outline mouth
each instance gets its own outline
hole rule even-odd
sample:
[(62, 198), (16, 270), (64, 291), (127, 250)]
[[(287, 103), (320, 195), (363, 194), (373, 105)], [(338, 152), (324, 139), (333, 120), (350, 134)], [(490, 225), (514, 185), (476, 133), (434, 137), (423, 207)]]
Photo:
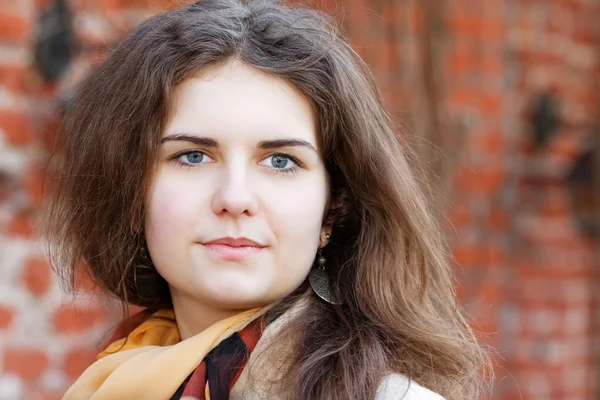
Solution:
[(222, 259), (230, 261), (241, 261), (250, 259), (263, 250), (266, 246), (260, 244), (247, 238), (223, 238), (215, 240), (209, 242), (201, 243), (208, 251)]

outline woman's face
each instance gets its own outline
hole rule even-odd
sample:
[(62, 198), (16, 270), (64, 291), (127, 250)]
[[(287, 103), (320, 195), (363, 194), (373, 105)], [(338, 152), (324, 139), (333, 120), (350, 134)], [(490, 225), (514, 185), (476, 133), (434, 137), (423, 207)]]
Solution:
[(201, 77), (190, 79), (182, 83), (174, 94), (170, 118), (163, 133), (157, 174), (148, 198), (148, 211), (146, 223), (146, 240), (151, 257), (156, 268), (169, 284), (174, 303), (186, 298), (226, 309), (251, 308), (269, 303), (288, 294), (298, 287), (306, 277), (315, 258), (318, 247), (326, 244), (325, 235), (330, 229), (322, 224), (327, 202), (328, 187), (325, 168), (318, 150), (315, 116), (308, 100), (286, 82), (234, 61), (214, 69)]

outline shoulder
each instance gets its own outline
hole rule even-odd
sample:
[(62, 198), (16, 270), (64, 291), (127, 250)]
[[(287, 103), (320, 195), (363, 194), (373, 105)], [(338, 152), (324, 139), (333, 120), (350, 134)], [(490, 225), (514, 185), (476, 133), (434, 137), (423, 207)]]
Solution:
[(406, 376), (398, 374), (389, 374), (382, 379), (377, 391), (376, 400), (444, 400), (443, 397), (407, 378)]

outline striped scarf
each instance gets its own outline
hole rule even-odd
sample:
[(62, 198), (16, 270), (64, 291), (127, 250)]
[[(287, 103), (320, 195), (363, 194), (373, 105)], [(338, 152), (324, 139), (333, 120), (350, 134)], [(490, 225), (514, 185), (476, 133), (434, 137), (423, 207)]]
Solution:
[(216, 399), (229, 399), (230, 390), (238, 379), (266, 326), (264, 314), (268, 307), (250, 310), (216, 323), (197, 335), (181, 342), (173, 310), (142, 311), (120, 323), (105, 350), (98, 355), (98, 360), (87, 369), (65, 395), (64, 400), (86, 400), (124, 398), (118, 396), (141, 396), (146, 399), (179, 399), (190, 398), (203, 400)]

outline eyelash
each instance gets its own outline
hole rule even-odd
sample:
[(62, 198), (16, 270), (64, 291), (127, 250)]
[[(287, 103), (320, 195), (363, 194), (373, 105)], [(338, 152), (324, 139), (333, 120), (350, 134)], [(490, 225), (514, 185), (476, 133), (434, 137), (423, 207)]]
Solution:
[[(297, 173), (302, 166), (300, 162), (297, 158), (290, 154), (282, 152), (276, 152), (278, 153), (273, 153), (266, 156), (265, 159), (271, 157), (282, 156), (290, 160), (295, 164), (292, 168), (285, 169), (269, 168), (276, 173), (282, 175), (293, 175)], [(199, 150), (187, 150), (178, 153), (174, 155), (171, 159), (177, 163), (177, 165), (183, 168), (196, 168), (196, 166), (179, 161), (179, 158), (187, 154), (200, 153), (206, 156), (207, 154)]]

